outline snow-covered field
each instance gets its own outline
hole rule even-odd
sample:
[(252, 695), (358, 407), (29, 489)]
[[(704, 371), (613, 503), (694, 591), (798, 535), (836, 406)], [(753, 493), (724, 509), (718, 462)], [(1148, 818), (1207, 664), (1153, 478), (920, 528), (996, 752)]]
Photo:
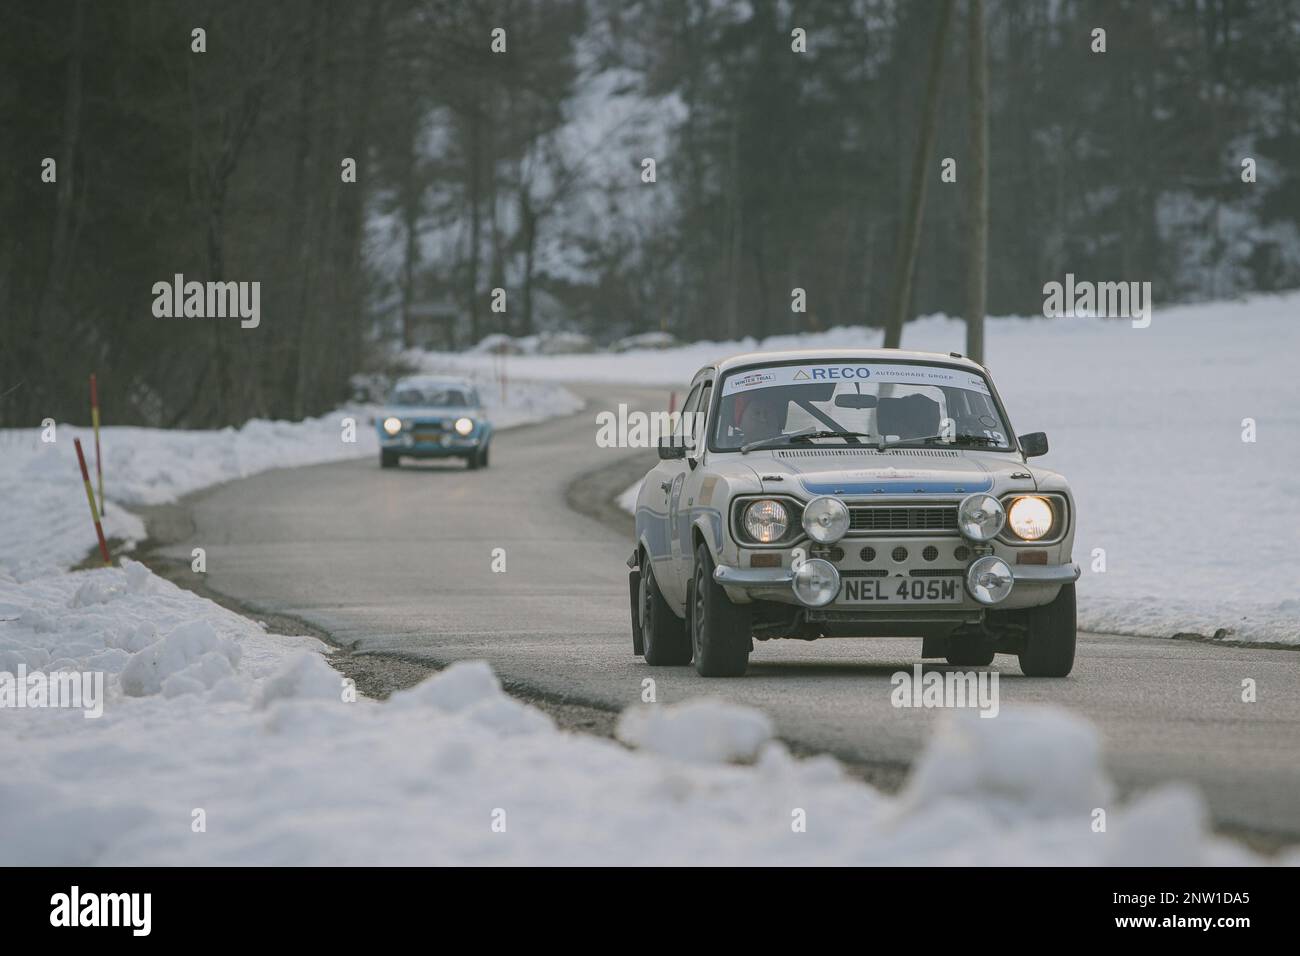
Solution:
[[(1081, 625), (1091, 630), (1166, 637), (1183, 632), (1243, 641), (1300, 643), (1300, 405), (1295, 366), (1300, 350), (1300, 292), (1245, 300), (1155, 310), (1150, 328), (1136, 329), (1126, 320), (1000, 318), (987, 322), (987, 360), (1017, 431), (1047, 431), (1053, 451), (1037, 462), (1068, 476), (1080, 507), (1075, 556), (1084, 573), (1078, 592)], [(879, 331), (837, 328), (826, 332), (734, 343), (697, 343), (680, 349), (592, 355), (510, 357), (507, 361), (512, 375), (551, 380), (632, 382), (682, 386), (699, 367), (719, 357), (754, 349), (880, 345)], [(964, 324), (932, 316), (906, 325), (903, 347), (944, 352), (964, 350)], [(1256, 441), (1243, 441), (1244, 419), (1255, 421)], [(1096, 570), (1098, 549), (1104, 551), (1105, 571)], [(465, 357), (482, 366), (492, 357)]]
[[(486, 663), (460, 663), (385, 702), (346, 699), (344, 682), (311, 639), (279, 637), (126, 561), (125, 566), (0, 585), (0, 669), (99, 670), (107, 675), (103, 716), (89, 720), (77, 709), (0, 710), (0, 865), (137, 864), (1101, 864), (1233, 864), (1257, 862), (1245, 849), (1206, 834), (1205, 808), (1194, 791), (1170, 786), (1120, 806), (1101, 768), (1098, 735), (1087, 723), (1058, 710), (1006, 710), (993, 722), (960, 712), (942, 725), (902, 794), (893, 798), (846, 777), (832, 758), (792, 759), (763, 714), (719, 702), (639, 705), (620, 720), (619, 736), (640, 748), (557, 730), (546, 715), (505, 695)], [(1096, 809), (1105, 810), (1105, 832), (1095, 832)]]
[[(134, 543), (145, 538), (144, 525), (128, 506), (163, 504), (202, 488), (268, 470), (378, 454), (372, 407), (358, 406), (299, 422), (253, 420), (236, 429), (194, 431), (123, 427), (101, 428), (106, 505), (105, 534)], [(0, 570), (23, 580), (76, 564), (97, 546), (72, 440), (80, 437), (94, 481), (93, 434), (89, 429), (58, 424), (54, 442), (43, 442), (41, 429), (0, 430)], [(511, 382), (504, 397), (496, 387), (483, 387), (481, 397), (497, 429), (572, 413), (582, 407), (582, 401), (561, 386), (551, 383)], [(347, 421), (352, 421), (355, 441), (348, 441)]]

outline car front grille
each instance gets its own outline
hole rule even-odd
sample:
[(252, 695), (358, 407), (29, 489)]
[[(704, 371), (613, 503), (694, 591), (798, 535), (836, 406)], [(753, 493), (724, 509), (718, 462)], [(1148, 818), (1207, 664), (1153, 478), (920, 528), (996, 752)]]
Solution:
[(417, 421), (411, 425), (411, 432), (414, 439), (419, 442), (438, 441), (449, 432), (440, 421)]
[(850, 532), (869, 533), (926, 532), (957, 533), (957, 506), (895, 506), (869, 505), (850, 507)]

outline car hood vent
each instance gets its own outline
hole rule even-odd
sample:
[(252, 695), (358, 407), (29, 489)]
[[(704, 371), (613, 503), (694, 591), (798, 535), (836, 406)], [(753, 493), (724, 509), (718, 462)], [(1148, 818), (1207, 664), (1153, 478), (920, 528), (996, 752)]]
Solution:
[(960, 452), (950, 450), (928, 449), (887, 449), (883, 451), (867, 448), (817, 448), (813, 449), (795, 449), (778, 451), (777, 456), (781, 458), (794, 458), (836, 456), (905, 457), (958, 458), (962, 456)]

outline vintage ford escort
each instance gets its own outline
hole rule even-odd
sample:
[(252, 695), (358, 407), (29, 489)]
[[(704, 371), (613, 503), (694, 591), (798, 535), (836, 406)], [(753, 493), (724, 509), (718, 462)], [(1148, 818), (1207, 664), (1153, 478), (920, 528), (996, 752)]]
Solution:
[(401, 457), (424, 458), (463, 458), (470, 470), (488, 467), (492, 427), (483, 409), (476, 389), (472, 382), (460, 379), (423, 375), (401, 379), (395, 384), (381, 413), (374, 418), (380, 445), (380, 465), (384, 468), (397, 467)]
[(703, 676), (739, 676), (746, 670), (753, 639), (887, 636), (923, 638), (922, 655), (968, 666), (988, 665), (996, 652), (1016, 654), (1026, 676), (1064, 677), (1073, 667), (1076, 637), (1074, 584), (1080, 573), (1071, 556), (1076, 507), (1067, 483), (1061, 475), (1026, 463), (1049, 449), (1043, 432), (1015, 437), (996, 389), (983, 366), (955, 354), (863, 349), (748, 354), (702, 368), (692, 380), (675, 433), (659, 442), (659, 463), (644, 479), (636, 503), (636, 548), (628, 562), (634, 649), (651, 665), (694, 665)]

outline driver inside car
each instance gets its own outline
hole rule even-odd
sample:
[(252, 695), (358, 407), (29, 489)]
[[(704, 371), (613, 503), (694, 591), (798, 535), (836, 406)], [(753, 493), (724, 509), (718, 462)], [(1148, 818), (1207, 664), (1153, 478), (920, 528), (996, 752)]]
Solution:
[(766, 389), (736, 396), (734, 414), (745, 443), (765, 440), (781, 435), (784, 429), (785, 411), (789, 404), (778, 394), (770, 394), (778, 389)]

